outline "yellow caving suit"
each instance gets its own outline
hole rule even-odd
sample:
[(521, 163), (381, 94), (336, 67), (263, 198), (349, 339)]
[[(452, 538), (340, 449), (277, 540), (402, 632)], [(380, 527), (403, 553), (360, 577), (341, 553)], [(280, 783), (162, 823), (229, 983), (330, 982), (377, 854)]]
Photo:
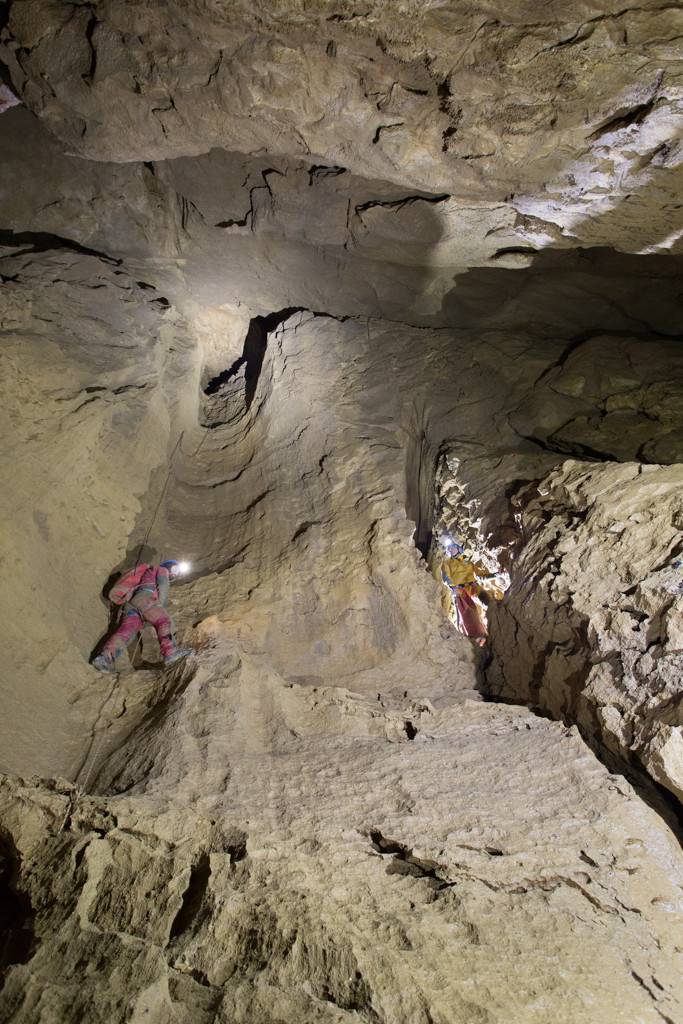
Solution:
[(467, 592), (477, 607), (483, 628), (482, 635), (486, 635), (486, 606), (488, 602), (485, 598), (503, 599), (504, 591), (500, 577), (492, 573), (479, 562), (466, 562), (463, 555), (454, 555), (442, 564), (442, 581), (444, 585), (442, 592), (442, 605), (451, 620), (458, 626), (458, 617), (456, 611), (456, 591), (451, 590), (451, 586), (456, 588), (461, 587)]

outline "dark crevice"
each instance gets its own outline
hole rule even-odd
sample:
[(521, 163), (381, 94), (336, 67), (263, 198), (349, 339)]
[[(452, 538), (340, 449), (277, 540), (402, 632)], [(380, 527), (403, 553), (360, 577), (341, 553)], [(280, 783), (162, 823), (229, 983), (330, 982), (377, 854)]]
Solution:
[(448, 78), (446, 78), (437, 86), (437, 96), (439, 100), (439, 108), (442, 113), (450, 114), (450, 110), (449, 103), (451, 95)]
[(220, 228), (230, 228), (234, 226), (248, 227), (253, 231), (253, 221), (255, 212), (254, 203), (254, 196), (256, 192), (266, 190), (272, 198), (272, 191), (268, 182), (268, 176), (272, 174), (276, 174), (280, 176), (284, 176), (284, 172), (274, 168), (266, 168), (261, 171), (263, 184), (254, 186), (249, 189), (249, 207), (243, 218), (232, 218), (218, 222), (214, 226)]
[[(229, 569), (242, 562), (244, 554), (249, 546), (245, 544), (230, 558), (210, 569), (210, 574), (220, 575)], [(201, 578), (210, 575), (206, 572), (193, 574), (189, 573), (186, 578), (188, 581)]]
[(608, 462), (631, 461), (631, 459), (621, 460), (609, 453), (600, 451), (584, 444), (558, 441), (553, 441), (549, 438), (542, 440), (531, 435), (517, 434), (520, 438), (536, 446), (541, 450), (549, 453), (570, 456), (580, 461), (595, 462)]
[[(5, 85), (13, 95), (17, 96), (17, 90), (12, 80), (8, 67), (0, 60), (0, 83)], [(9, 5), (0, 3), (0, 34), (5, 26), (9, 16)]]
[(600, 126), (591, 133), (587, 138), (591, 141), (596, 140), (607, 134), (632, 125), (640, 125), (654, 108), (656, 101), (654, 95), (651, 99), (619, 114)]
[(200, 914), (202, 905), (208, 886), (211, 873), (209, 853), (202, 852), (192, 868), (188, 885), (183, 896), (182, 905), (172, 924), (169, 937), (171, 939), (189, 930)]
[[(123, 261), (109, 256), (105, 253), (83, 246), (76, 242), (53, 234), (42, 232), (14, 232), (6, 229), (0, 231), (0, 246), (5, 246), (13, 248), (20, 248), (20, 251), (12, 254), (14, 256), (58, 250), (68, 250), (83, 255), (93, 256), (113, 266), (120, 266)], [(28, 248), (21, 249), (22, 245)]]
[(375, 134), (372, 140), (372, 144), (376, 144), (380, 141), (381, 133), (384, 131), (395, 127), (399, 127), (403, 126), (404, 122), (396, 122), (391, 124), (381, 125), (377, 127)]
[(345, 173), (347, 168), (336, 165), (313, 165), (308, 169), (309, 179), (309, 186), (313, 185), (314, 180), (323, 179), (329, 177), (335, 177)]
[[(26, 963), (34, 939), (33, 920), (33, 911), (28, 899), (19, 893), (16, 888), (16, 880), (19, 873), (20, 857), (10, 836), (6, 834), (0, 837), (0, 978), (8, 966)], [(0, 979), (0, 989), (3, 983)]]
[(240, 370), (244, 367), (246, 409), (250, 408), (254, 398), (266, 351), (268, 335), (295, 313), (304, 311), (302, 307), (290, 307), (264, 316), (257, 316), (251, 320), (245, 339), (242, 355), (225, 370), (211, 378), (204, 389), (204, 393), (209, 396), (218, 394), (229, 381), (236, 377)]
[(224, 221), (220, 221), (215, 224), (215, 227), (222, 228), (230, 228), (234, 226), (246, 226), (249, 222), (249, 218), (251, 215), (251, 208), (242, 219), (229, 219)]
[(598, 759), (613, 775), (625, 778), (640, 798), (658, 815), (664, 820), (683, 848), (683, 808), (672, 792), (657, 782), (637, 763), (629, 763), (606, 747), (597, 736), (590, 734), (582, 725), (577, 726), (583, 739)]
[(451, 198), (450, 194), (443, 193), (438, 195), (418, 194), (413, 194), (400, 199), (390, 200), (370, 200), (364, 203), (355, 206), (355, 212), (357, 216), (367, 210), (376, 207), (382, 207), (386, 209), (400, 210), (404, 207), (417, 202), (424, 202), (430, 204), (437, 204), (445, 201)]
[(230, 365), (227, 369), (222, 371), (217, 375), (211, 378), (204, 389), (204, 393), (209, 396), (218, 393), (230, 380), (236, 376), (239, 370), (245, 362), (244, 353)]
[(98, 23), (98, 19), (92, 13), (85, 28), (84, 34), (91, 51), (91, 58), (90, 67), (87, 73), (82, 76), (84, 79), (92, 81), (96, 72), (97, 60), (97, 56), (96, 49), (93, 44), (93, 38), (95, 29)]
[(449, 85), (449, 79), (447, 78), (441, 82), (437, 88), (437, 95), (439, 103), (439, 110), (448, 116), (451, 123), (442, 133), (442, 151), (447, 153), (449, 140), (457, 133), (463, 114), (462, 108), (458, 108), (454, 113), (450, 104), (452, 98)]
[(262, 492), (248, 504), (244, 511), (246, 513), (252, 511), (270, 492), (269, 488)]
[(436, 862), (415, 857), (410, 849), (402, 843), (388, 839), (377, 829), (371, 829), (366, 833), (375, 852), (393, 856), (386, 867), (387, 874), (409, 875), (413, 877), (425, 879), (430, 888), (438, 890), (450, 887), (453, 883), (441, 877), (437, 872), (439, 866)]
[(139, 384), (135, 384), (123, 385), (121, 387), (113, 389), (112, 392), (115, 396), (116, 395), (124, 394), (132, 390), (143, 390), (150, 386), (148, 383), (143, 383)]
[(291, 541), (292, 543), (309, 530), (313, 525), (318, 525), (320, 521), (306, 521), (301, 523), (293, 535)]
[(438, 463), (439, 453), (434, 451), (423, 428), (419, 427), (411, 440), (406, 461), (406, 511), (410, 519), (415, 522), (414, 544), (423, 558), (427, 561), (433, 538), (433, 529), (434, 505), (432, 497), (434, 490), (436, 468)]
[(289, 307), (265, 316), (261, 316), (254, 318), (266, 335), (271, 333), (279, 326), (296, 313), (305, 311), (303, 307)]
[(512, 254), (531, 255), (537, 254), (538, 250), (532, 246), (512, 246), (499, 249), (489, 258), (492, 260), (496, 260), (504, 256)]
[(367, 14), (361, 13), (337, 13), (327, 17), (325, 21), (341, 23), (353, 21), (357, 19), (363, 19), (367, 17)]
[(447, 153), (449, 146), (448, 148), (448, 143), (451, 138), (456, 134), (459, 126), (455, 123), (447, 127), (442, 134), (442, 151)]

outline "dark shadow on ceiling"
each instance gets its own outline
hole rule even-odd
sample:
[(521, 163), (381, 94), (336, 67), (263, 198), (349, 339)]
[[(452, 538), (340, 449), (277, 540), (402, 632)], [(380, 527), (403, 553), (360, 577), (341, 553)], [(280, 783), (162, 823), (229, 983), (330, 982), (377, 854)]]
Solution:
[(14, 232), (10, 230), (0, 230), (0, 245), (19, 250), (6, 255), (15, 257), (30, 253), (39, 253), (54, 250), (62, 251), (67, 250), (83, 255), (93, 256), (114, 266), (120, 266), (122, 261), (97, 250), (85, 247), (72, 240), (44, 232)]
[(469, 269), (454, 278), (453, 286), (443, 299), (440, 321), (445, 325), (466, 329), (485, 328), (552, 333), (557, 337), (575, 337), (582, 332), (617, 331), (639, 332), (645, 331), (671, 337), (683, 334), (683, 256), (625, 254), (604, 248), (552, 249), (546, 248), (530, 256), (528, 265), (522, 268), (482, 267)]

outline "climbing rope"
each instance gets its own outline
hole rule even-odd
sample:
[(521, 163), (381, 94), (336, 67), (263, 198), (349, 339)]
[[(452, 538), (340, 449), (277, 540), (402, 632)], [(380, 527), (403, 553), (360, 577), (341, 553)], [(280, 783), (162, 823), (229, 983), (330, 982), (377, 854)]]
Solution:
[(185, 452), (182, 446), (182, 442), (184, 435), (184, 431), (181, 432), (169, 458), (169, 466), (165, 481), (158, 501), (150, 521), (145, 535), (139, 547), (135, 567), (136, 569), (140, 563), (141, 554), (146, 545), (162, 503), (173, 471), (173, 461), (178, 449), (185, 458), (193, 458), (198, 454), (204, 443), (209, 433), (210, 425), (203, 426), (204, 434), (197, 447), (194, 452), (190, 453)]
[(171, 476), (173, 468), (173, 460), (177, 451), (180, 447), (184, 433), (182, 430), (169, 458), (169, 466), (165, 481), (158, 501), (148, 526), (145, 536), (139, 547), (135, 567), (136, 569), (140, 563), (141, 554), (147, 542), (158, 513), (164, 498)]
[[(91, 744), (81, 767), (76, 775), (77, 784), (70, 796), (68, 807), (57, 834), (61, 834), (80, 800), (85, 794), (94, 767), (97, 762), (106, 735), (111, 725), (113, 715), (109, 714), (103, 719), (104, 712), (112, 698), (118, 684), (118, 678), (115, 678), (110, 691), (99, 712), (93, 731)], [(135, 567), (139, 566), (141, 556), (155, 522), (169, 484), (173, 470), (173, 461), (178, 450), (186, 457), (193, 457), (198, 454), (208, 434), (209, 428), (206, 426), (204, 435), (194, 452), (190, 455), (182, 449), (183, 432), (182, 430), (169, 458), (169, 466), (162, 490), (149, 523), (143, 540), (139, 547)], [(139, 632), (131, 658), (131, 663), (137, 654), (143, 634)], [(77, 781), (87, 764), (88, 769), (85, 777), (81, 783)], [(95, 737), (100, 721), (102, 726), (96, 746)]]
[[(104, 738), (111, 724), (112, 717), (110, 713), (104, 721), (104, 726), (101, 731), (97, 745), (93, 752), (93, 747), (98, 724), (101, 720), (105, 709), (114, 695), (118, 680), (114, 679), (110, 692), (102, 705), (92, 732), (92, 740), (81, 767), (76, 775), (76, 786), (71, 794), (65, 815), (58, 830), (57, 835), (63, 832), (69, 819), (73, 814), (78, 803), (86, 793), (89, 780), (94, 766), (97, 761)], [(78, 777), (88, 763), (90, 761), (86, 776), (82, 783), (78, 783)]]

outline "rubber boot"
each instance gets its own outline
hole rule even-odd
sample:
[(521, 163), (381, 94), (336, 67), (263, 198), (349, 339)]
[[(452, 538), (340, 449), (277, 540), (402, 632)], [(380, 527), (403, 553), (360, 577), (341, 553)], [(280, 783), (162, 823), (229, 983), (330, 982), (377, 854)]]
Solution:
[(164, 665), (168, 666), (196, 651), (192, 647), (187, 649), (176, 649), (164, 658)]
[(115, 659), (111, 658), (107, 653), (103, 652), (93, 659), (92, 663), (92, 667), (101, 672), (112, 673), (116, 672), (115, 665)]

